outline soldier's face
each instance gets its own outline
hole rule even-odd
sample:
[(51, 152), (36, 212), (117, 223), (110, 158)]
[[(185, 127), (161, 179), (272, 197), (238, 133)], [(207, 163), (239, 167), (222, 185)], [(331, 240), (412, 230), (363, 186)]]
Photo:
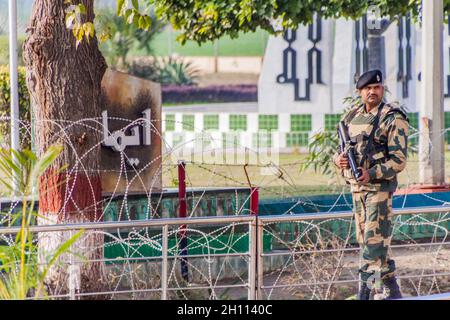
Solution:
[(382, 100), (384, 93), (384, 86), (381, 84), (371, 84), (361, 89), (360, 92), (361, 98), (364, 103), (370, 106), (377, 106)]

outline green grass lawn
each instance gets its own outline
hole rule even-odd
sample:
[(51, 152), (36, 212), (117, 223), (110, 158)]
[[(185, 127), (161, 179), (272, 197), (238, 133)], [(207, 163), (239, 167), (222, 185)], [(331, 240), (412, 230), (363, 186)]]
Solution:
[[(263, 56), (269, 35), (266, 31), (259, 30), (253, 33), (242, 33), (239, 37), (235, 39), (225, 36), (218, 40), (218, 56)], [(187, 41), (183, 46), (175, 40), (178, 33), (175, 31), (171, 32), (166, 29), (157, 35), (153, 41), (152, 46), (154, 49), (154, 55), (161, 56), (166, 56), (170, 54), (169, 50), (171, 42), (172, 48), (172, 52), (182, 56), (215, 56), (214, 42), (205, 43), (199, 46), (195, 41)], [(139, 56), (146, 55), (144, 51), (133, 50), (129, 56)]]
[[(218, 40), (218, 56), (263, 56), (269, 35), (266, 31), (259, 30), (253, 33), (242, 33), (239, 37), (235, 39), (225, 36)], [(214, 42), (210, 42), (199, 45), (193, 41), (187, 41), (184, 46), (176, 41), (177, 32), (172, 32), (172, 34), (166, 29), (156, 36), (152, 43), (154, 50), (153, 54), (157, 56), (168, 56), (170, 53), (169, 46), (169, 39), (172, 38), (172, 52), (182, 56), (215, 56)], [(0, 63), (8, 63), (8, 39), (7, 35), (0, 35)], [(146, 56), (147, 54), (142, 50), (132, 49), (129, 56)], [(26, 37), (21, 36), (19, 39), (20, 43), (19, 50)]]
[[(345, 192), (349, 192), (349, 188), (342, 179), (320, 174), (311, 169), (304, 172), (300, 172), (300, 165), (305, 159), (306, 155), (295, 153), (289, 154), (281, 154), (279, 160), (279, 166), (282, 171), (283, 175), (262, 175), (260, 167), (249, 165), (248, 170), (249, 178), (252, 184), (260, 187), (260, 198), (285, 198), (301, 196), (311, 196), (321, 194), (328, 194)], [(187, 186), (197, 188), (206, 187), (248, 187), (248, 183), (245, 175), (244, 165), (222, 165), (202, 164), (197, 161), (194, 163), (187, 163), (186, 168), (186, 178)], [(169, 154), (163, 155), (163, 167), (162, 171), (163, 185), (166, 188), (177, 187), (177, 159), (171, 159)], [(419, 175), (417, 154), (409, 157), (406, 169), (399, 176), (399, 186), (402, 187), (413, 184), (418, 183)], [(450, 174), (450, 152), (446, 151), (445, 171)]]
[[(254, 166), (250, 166), (248, 170), (250, 181), (255, 185), (261, 187), (261, 198), (268, 198), (291, 197), (302, 195), (307, 196), (320, 194), (339, 193), (343, 191), (349, 192), (349, 188), (342, 179), (320, 174), (309, 168), (306, 172), (300, 172), (300, 163), (305, 160), (306, 154), (280, 154), (279, 165), (283, 172), (281, 177), (274, 175), (268, 176), (262, 175), (259, 167)], [(187, 164), (187, 183), (189, 187), (228, 187), (237, 186), (246, 187), (248, 185), (243, 166), (209, 165), (205, 165)], [(399, 187), (405, 186), (418, 183), (419, 179), (419, 168), (417, 155), (413, 155), (409, 157), (406, 169), (399, 176)], [(165, 187), (174, 187), (177, 176), (176, 164), (166, 158), (163, 169), (163, 183)], [(445, 171), (450, 174), (450, 152), (446, 151)]]
[[(9, 64), (9, 40), (7, 35), (0, 35), (0, 65), (5, 64)], [(18, 39), (18, 51), (19, 59), (18, 61), (19, 65), (23, 65), (22, 52), (23, 52), (22, 47), (25, 40), (25, 36), (19, 36)]]
[[(220, 38), (218, 46), (218, 56), (263, 56), (269, 34), (261, 29), (253, 33), (243, 33), (237, 39), (232, 39), (227, 36)], [(177, 33), (173, 31), (172, 36), (172, 52), (182, 56), (214, 56), (214, 42), (205, 43), (199, 46), (196, 42), (188, 41), (183, 46), (175, 40)], [(153, 54), (159, 56), (165, 56), (169, 55), (169, 39), (171, 35), (169, 31), (165, 30), (156, 36), (152, 44), (154, 50)], [(0, 35), (0, 64), (8, 64), (8, 39), (7, 35)], [(145, 56), (146, 52), (133, 49), (130, 53), (130, 57), (137, 56)], [(18, 38), (20, 42), (19, 49), (21, 56), (21, 46), (26, 37), (22, 36)]]

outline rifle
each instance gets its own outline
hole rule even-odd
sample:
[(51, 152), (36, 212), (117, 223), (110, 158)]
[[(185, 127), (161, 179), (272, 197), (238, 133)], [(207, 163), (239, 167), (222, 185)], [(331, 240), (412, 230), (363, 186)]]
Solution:
[(351, 141), (350, 136), (349, 138), (348, 130), (344, 122), (340, 121), (338, 125), (338, 131), (340, 143), (340, 148), (341, 152), (345, 152), (349, 160), (350, 167), (353, 174), (357, 181), (362, 174), (361, 170), (358, 167), (356, 163), (355, 150), (355, 143)]

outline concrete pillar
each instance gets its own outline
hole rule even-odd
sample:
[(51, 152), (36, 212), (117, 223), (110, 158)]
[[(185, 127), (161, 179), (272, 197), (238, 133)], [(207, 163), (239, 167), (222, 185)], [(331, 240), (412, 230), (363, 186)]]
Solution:
[(428, 184), (439, 185), (444, 184), (445, 180), (444, 136), (442, 132), (444, 128), (443, 87), (443, 0), (422, 0), (422, 7), (422, 62), (421, 92), (420, 109), (420, 130), (421, 132), (419, 140), (419, 182), (423, 184)]
[(278, 130), (279, 131), (284, 133), (292, 131), (291, 129), (291, 125), (290, 118), (291, 114), (289, 113), (282, 113), (278, 114), (279, 123)]
[(175, 115), (175, 132), (182, 132), (183, 130), (183, 114), (181, 113), (174, 113)]
[(204, 113), (195, 113), (194, 116), (194, 131), (196, 132), (200, 132), (204, 130)]
[(229, 126), (229, 114), (227, 113), (219, 113), (219, 131), (222, 132), (226, 132), (230, 131)]
[(316, 133), (325, 129), (325, 119), (324, 121), (325, 115), (322, 113), (312, 113), (312, 133)]
[(247, 131), (254, 133), (258, 132), (259, 130), (259, 126), (258, 119), (259, 121), (258, 113), (248, 113), (247, 116)]

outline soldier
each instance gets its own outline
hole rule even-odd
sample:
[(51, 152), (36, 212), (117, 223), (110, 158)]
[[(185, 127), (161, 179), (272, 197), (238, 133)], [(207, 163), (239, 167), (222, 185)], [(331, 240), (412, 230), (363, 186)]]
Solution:
[(402, 297), (395, 275), (395, 262), (389, 256), (388, 252), (392, 235), (392, 197), (398, 185), (397, 176), (406, 166), (407, 152), (408, 119), (404, 111), (383, 101), (384, 93), (381, 70), (372, 70), (361, 75), (356, 85), (363, 103), (352, 107), (341, 119), (347, 127), (350, 138), (355, 144), (355, 158), (362, 173), (357, 181), (353, 175), (345, 152), (337, 152), (333, 158), (335, 165), (339, 168), (346, 181), (350, 184), (353, 197), (353, 207), (355, 216), (356, 236), (361, 248), (361, 263), (359, 271), (360, 280), (358, 296), (359, 300), (368, 300), (371, 293), (372, 281), (379, 276), (383, 284), (384, 294), (384, 299), (396, 299)]

